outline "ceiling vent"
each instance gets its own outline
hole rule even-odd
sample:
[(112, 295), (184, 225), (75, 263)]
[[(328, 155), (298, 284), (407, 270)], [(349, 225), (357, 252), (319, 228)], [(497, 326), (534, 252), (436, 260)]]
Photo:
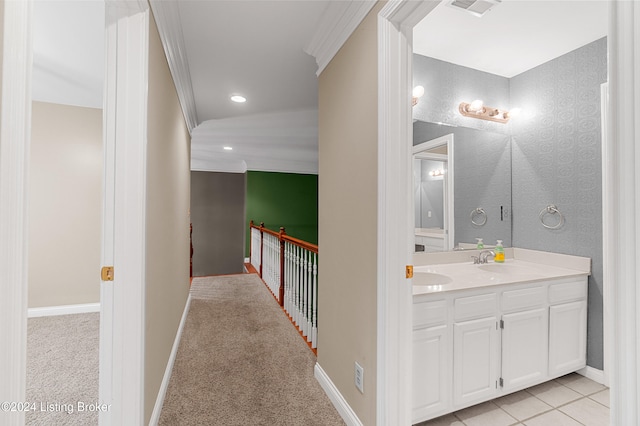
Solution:
[(493, 7), (501, 3), (501, 0), (455, 0), (450, 3), (450, 6), (455, 8), (464, 10), (478, 17), (481, 17)]

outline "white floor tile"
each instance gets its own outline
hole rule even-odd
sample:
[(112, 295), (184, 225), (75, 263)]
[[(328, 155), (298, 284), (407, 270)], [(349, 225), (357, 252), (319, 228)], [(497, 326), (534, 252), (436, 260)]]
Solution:
[(580, 423), (561, 412), (555, 410), (549, 412), (525, 421), (524, 424), (527, 426), (582, 426)]
[(466, 409), (456, 412), (456, 416), (462, 420), (466, 426), (509, 426), (517, 423), (517, 420), (498, 407), (497, 405), (490, 401), (485, 403), (470, 407)]
[(558, 409), (586, 426), (609, 426), (609, 409), (606, 407), (588, 398), (582, 398)]
[(570, 388), (579, 393), (583, 395), (590, 395), (597, 392), (604, 390), (606, 387), (596, 382), (578, 374), (573, 373), (566, 376), (561, 377), (555, 380), (559, 383)]
[(552, 407), (524, 390), (516, 393), (505, 396), (494, 401), (494, 403), (516, 419), (521, 421), (532, 417), (552, 409)]
[(606, 390), (599, 392), (589, 396), (589, 398), (590, 398), (603, 405), (607, 407), (610, 407), (610, 391), (611, 390), (607, 389)]
[(553, 407), (557, 407), (563, 405), (581, 398), (583, 395), (569, 388), (554, 381), (549, 381), (528, 389), (526, 391)]

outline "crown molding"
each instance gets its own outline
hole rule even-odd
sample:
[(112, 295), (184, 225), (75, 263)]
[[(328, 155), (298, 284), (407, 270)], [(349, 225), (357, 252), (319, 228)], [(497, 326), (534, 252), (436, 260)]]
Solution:
[(377, 2), (373, 0), (358, 0), (356, 1), (336, 1), (330, 2), (321, 18), (318, 28), (304, 51), (315, 58), (318, 65), (317, 75), (319, 75), (334, 57), (342, 46)]
[(183, 35), (179, 7), (178, 2), (158, 0), (150, 0), (151, 9), (158, 29), (168, 63), (176, 88), (179, 100), (188, 129), (190, 134), (198, 124), (198, 119), (190, 72), (187, 58), (186, 47)]

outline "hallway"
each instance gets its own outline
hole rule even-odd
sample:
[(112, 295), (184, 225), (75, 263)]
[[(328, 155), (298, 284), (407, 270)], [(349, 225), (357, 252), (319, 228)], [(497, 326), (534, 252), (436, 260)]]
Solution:
[(190, 293), (190, 306), (160, 418), (159, 425), (191, 425), (196, 424), (219, 425), (340, 425), (344, 423), (312, 374), (316, 358), (257, 275), (252, 274), (194, 278)]

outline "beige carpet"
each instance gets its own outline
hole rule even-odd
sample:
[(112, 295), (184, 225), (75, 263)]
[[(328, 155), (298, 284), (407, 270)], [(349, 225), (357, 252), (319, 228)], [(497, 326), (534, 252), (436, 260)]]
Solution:
[(299, 426), (316, 425), (328, 426), (345, 424), (313, 376), (315, 357), (256, 274), (243, 274), (230, 276), (194, 278), (191, 292), (191, 303), (159, 422), (160, 425), (283, 425)]
[(35, 411), (26, 412), (26, 425), (56, 426), (69, 425), (98, 425), (98, 413), (86, 411), (86, 404), (96, 403), (98, 399), (99, 313), (80, 314), (32, 318), (28, 319), (27, 356), (27, 378), (26, 401), (35, 404)]

